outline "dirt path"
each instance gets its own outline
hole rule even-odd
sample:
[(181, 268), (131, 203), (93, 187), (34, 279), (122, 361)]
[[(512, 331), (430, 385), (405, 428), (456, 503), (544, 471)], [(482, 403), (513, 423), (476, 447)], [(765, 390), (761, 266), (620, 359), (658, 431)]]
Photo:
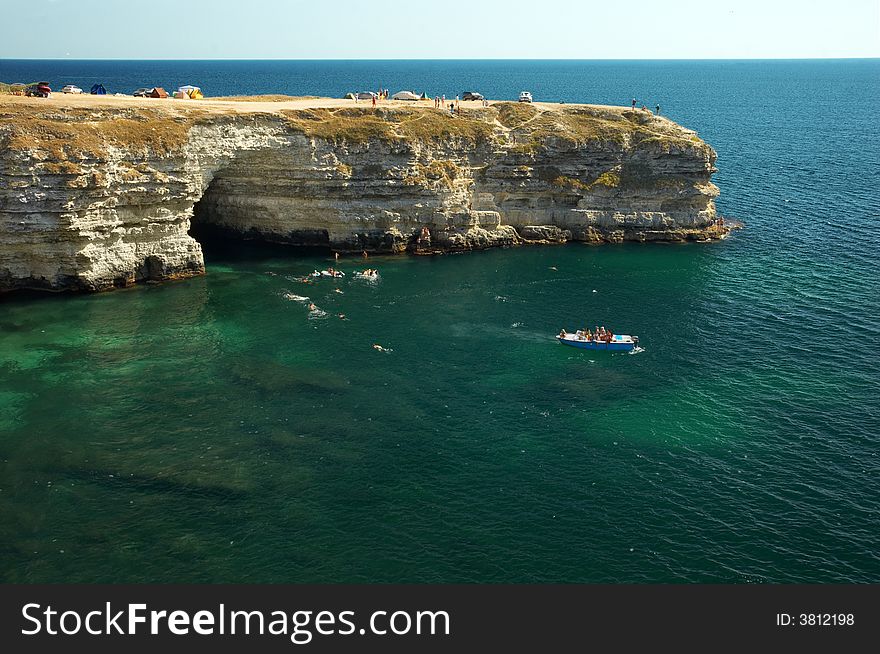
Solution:
[[(63, 108), (71, 107), (114, 108), (162, 108), (174, 113), (191, 111), (225, 113), (274, 113), (286, 110), (318, 108), (371, 107), (370, 101), (355, 102), (347, 99), (308, 97), (277, 101), (253, 100), (208, 99), (199, 100), (159, 99), (109, 95), (101, 96), (53, 93), (50, 98), (32, 98), (0, 94), (0, 107), (25, 107), (30, 106), (44, 108), (52, 106)], [(376, 105), (381, 108), (415, 107), (433, 109), (433, 100), (425, 100), (408, 102), (387, 100)], [(547, 103), (533, 103), (537, 108), (543, 111), (579, 106), (600, 107), (599, 105), (582, 105)], [(461, 107), (472, 110), (483, 110), (482, 101), (461, 101)], [(626, 107), (601, 107), (622, 110)], [(499, 101), (489, 101), (490, 106)]]

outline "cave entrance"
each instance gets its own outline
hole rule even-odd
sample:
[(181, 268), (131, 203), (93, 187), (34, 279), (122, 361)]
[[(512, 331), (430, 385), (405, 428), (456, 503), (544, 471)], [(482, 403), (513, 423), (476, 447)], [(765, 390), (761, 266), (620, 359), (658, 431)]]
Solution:
[(329, 233), (327, 229), (285, 229), (283, 220), (285, 199), (262, 196), (247, 192), (247, 186), (220, 171), (216, 174), (199, 200), (195, 204), (188, 234), (201, 244), (206, 263), (233, 259), (237, 260), (299, 256), (325, 256), (331, 253)]

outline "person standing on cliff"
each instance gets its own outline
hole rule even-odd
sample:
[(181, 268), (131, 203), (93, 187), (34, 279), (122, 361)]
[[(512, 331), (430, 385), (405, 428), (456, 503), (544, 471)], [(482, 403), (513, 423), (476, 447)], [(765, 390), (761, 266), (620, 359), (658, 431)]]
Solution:
[(657, 104), (656, 107), (656, 115), (660, 116), (660, 109), (661, 109), (659, 104)]
[(371, 97), (372, 97), (372, 106), (375, 107), (377, 103), (377, 97), (374, 93)]
[(634, 97), (632, 100), (632, 109), (635, 110), (636, 108), (637, 101)]

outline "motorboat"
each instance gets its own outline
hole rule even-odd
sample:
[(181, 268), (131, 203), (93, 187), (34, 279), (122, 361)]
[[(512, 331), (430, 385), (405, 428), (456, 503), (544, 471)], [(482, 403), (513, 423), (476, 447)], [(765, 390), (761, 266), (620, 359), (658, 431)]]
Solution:
[(580, 331), (569, 333), (564, 331), (555, 337), (559, 342), (568, 346), (591, 350), (632, 352), (638, 345), (640, 339), (636, 336), (615, 334), (609, 339), (594, 338), (588, 339), (584, 333)]

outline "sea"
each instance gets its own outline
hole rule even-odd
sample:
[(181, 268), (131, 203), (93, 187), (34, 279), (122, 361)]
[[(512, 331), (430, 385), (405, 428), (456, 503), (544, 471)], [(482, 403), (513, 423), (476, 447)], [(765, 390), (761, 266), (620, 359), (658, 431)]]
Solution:
[[(513, 99), (526, 89), (538, 100), (650, 106), (697, 132), (718, 151), (719, 212), (745, 225), (725, 241), (713, 243), (546, 246), (430, 257), (342, 258), (346, 278), (302, 283), (302, 275), (334, 264), (329, 253), (206, 240), (207, 276), (95, 295), (10, 295), (0, 299), (0, 582), (531, 582), (660, 583), (863, 583), (880, 581), (880, 266), (878, 102), (880, 98), (880, 61), (0, 61), (0, 81), (88, 85), (101, 81), (112, 94), (141, 86), (198, 84), (208, 96), (265, 93), (340, 96), (350, 91), (384, 88), (453, 96), (472, 89), (494, 99)], [(557, 344), (555, 333), (598, 324), (641, 337), (636, 354), (579, 351)], [(351, 273), (367, 265), (381, 272), (376, 283), (355, 279)]]

